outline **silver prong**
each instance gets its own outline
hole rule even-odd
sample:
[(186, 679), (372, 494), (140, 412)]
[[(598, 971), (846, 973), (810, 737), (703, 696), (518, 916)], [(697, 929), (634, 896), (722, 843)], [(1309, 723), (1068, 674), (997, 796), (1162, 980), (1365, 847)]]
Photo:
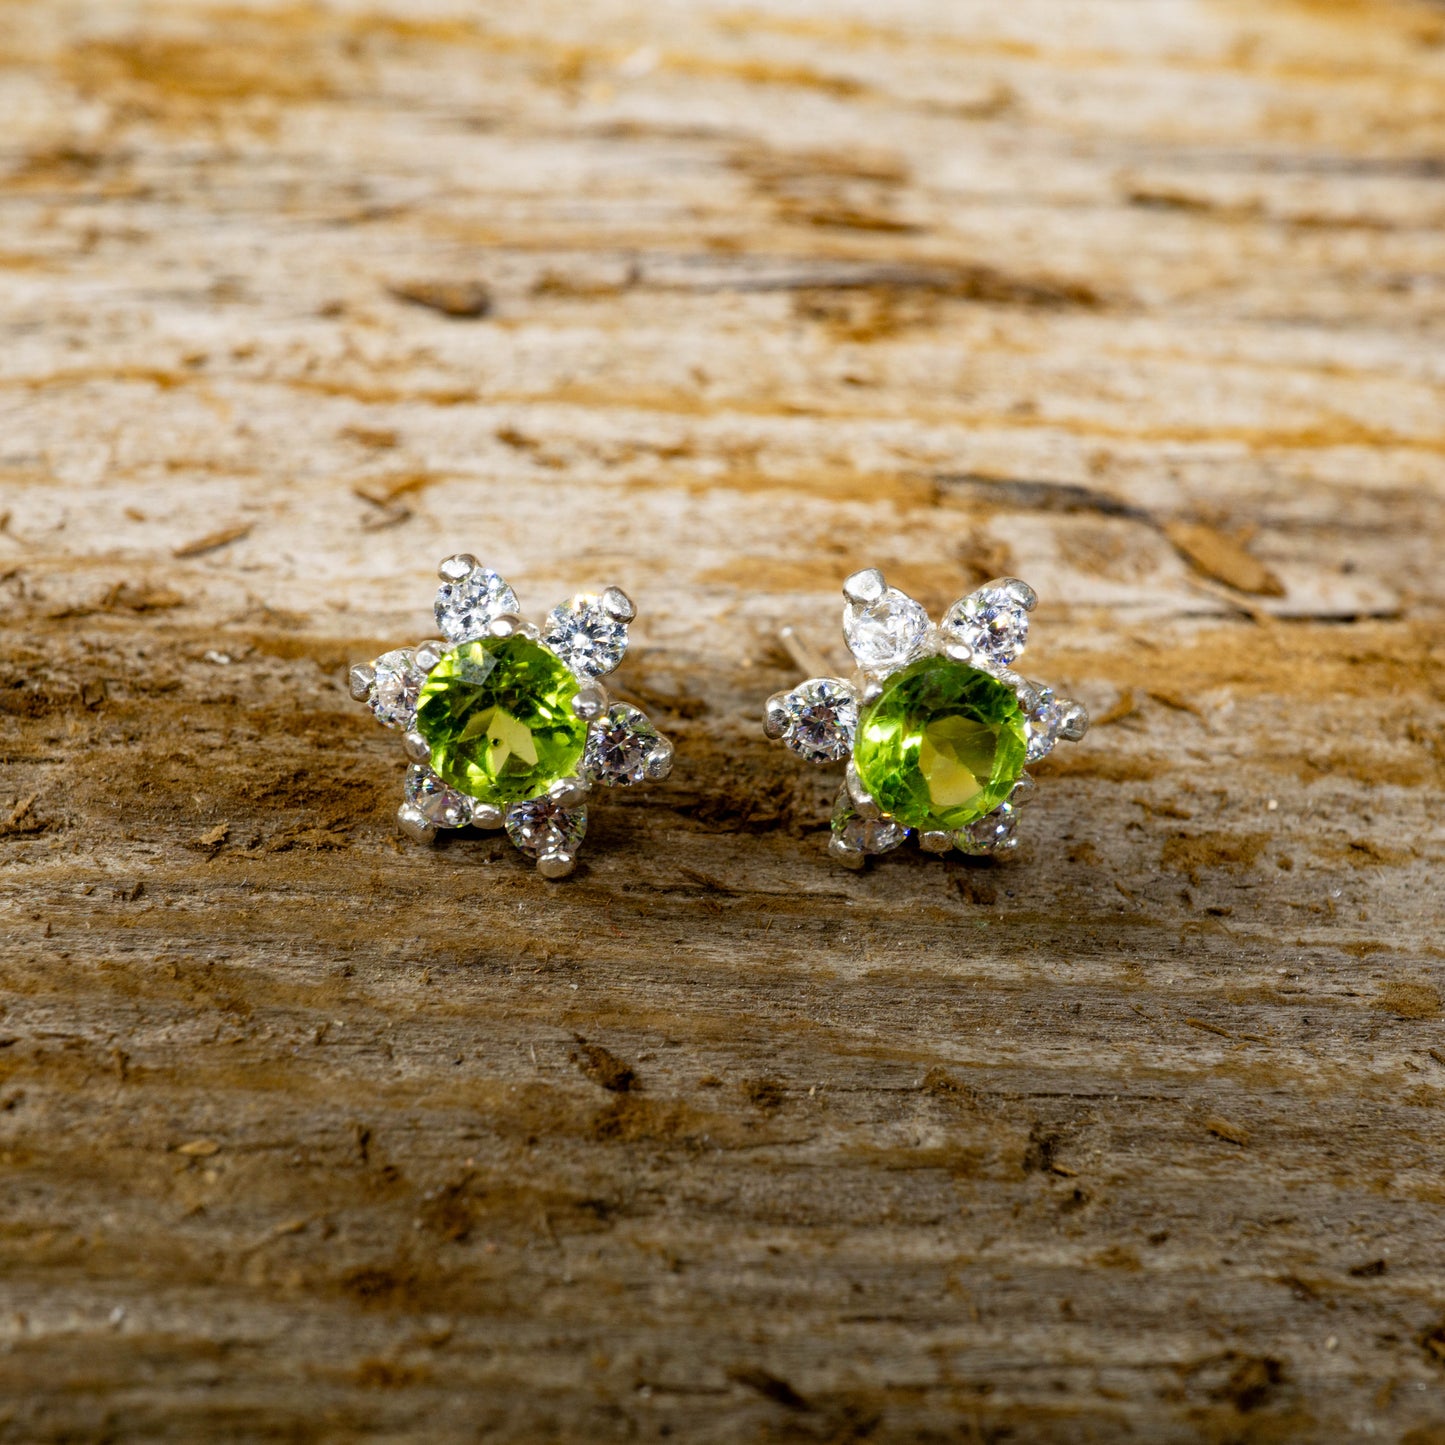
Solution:
[(1015, 807), (1032, 800), (1037, 791), (1037, 783), (1031, 776), (1021, 772), (1007, 801)]
[(674, 760), (674, 746), (668, 738), (659, 737), (657, 744), (654, 748), (646, 764), (646, 775), (650, 780), (659, 781), (666, 779), (672, 771)]
[(609, 708), (609, 698), (607, 690), (594, 682), (580, 686), (572, 701), (572, 710), (577, 717), (589, 722), (600, 718)]
[(876, 801), (863, 785), (857, 771), (855, 763), (850, 759), (847, 765), (845, 777), (847, 790), (851, 801), (859, 816), (868, 819), (874, 819), (884, 816)]
[(413, 728), (406, 732), (403, 738), (403, 746), (406, 756), (412, 761), (418, 763), (429, 763), (431, 756), (430, 747), (425, 737)]
[(867, 568), (854, 573), (844, 581), (842, 591), (848, 602), (864, 606), (877, 602), (882, 598), (887, 589), (883, 573), (877, 568)]
[(884, 685), (884, 679), (876, 674), (863, 674), (856, 689), (860, 705), (868, 705), (875, 701), (881, 696)]
[(584, 802), (588, 794), (589, 788), (587, 783), (582, 777), (570, 776), (556, 781), (549, 786), (547, 796), (563, 807), (574, 807)]
[(1027, 611), (1032, 612), (1037, 604), (1037, 595), (1032, 587), (1021, 579), (1009, 577), (985, 585), (1000, 588)]
[(953, 845), (953, 837), (949, 832), (932, 830), (919, 832), (918, 839), (920, 848), (924, 851), (932, 853), (943, 853), (949, 851)]
[(956, 640), (941, 640), (940, 652), (951, 660), (967, 665), (971, 665), (973, 661), (973, 651), (968, 645)]
[(765, 712), (764, 729), (767, 736), (771, 739), (777, 740), (782, 738), (787, 728), (788, 716), (786, 705), (787, 692), (777, 692), (768, 699)]
[(435, 839), (437, 830), (435, 824), (417, 808), (409, 803), (403, 803), (396, 814), (398, 827), (403, 834), (414, 841), (423, 844), (431, 844)]
[(636, 616), (636, 608), (631, 598), (621, 589), (615, 586), (609, 586), (604, 590), (599, 599), (601, 607), (610, 617), (622, 622), (631, 622)]
[(477, 559), (472, 554), (460, 553), (446, 559), (439, 564), (438, 575), (443, 582), (459, 582), (470, 576), (480, 565)]
[(576, 855), (561, 852), (542, 854), (538, 859), (536, 865), (538, 873), (545, 878), (554, 880), (567, 877), (574, 871), (576, 864)]
[(860, 871), (866, 866), (867, 856), (862, 850), (850, 847), (837, 835), (833, 835), (828, 846), (828, 853), (835, 860), (851, 870)]
[(414, 659), (419, 670), (424, 673), (429, 673), (437, 664), (445, 653), (450, 650), (450, 644), (440, 639), (429, 639), (418, 644), (414, 651)]
[(349, 673), (349, 687), (351, 697), (358, 701), (368, 701), (375, 682), (376, 673), (374, 667), (369, 664), (356, 664), (351, 667)]
[(1083, 738), (1089, 728), (1089, 718), (1087, 710), (1082, 704), (1071, 701), (1066, 706), (1059, 728), (1058, 736), (1070, 741), (1077, 741)]
[(501, 639), (509, 638), (522, 630), (524, 625), (522, 619), (515, 614), (504, 613), (492, 618), (488, 625), (487, 634), (491, 637)]
[(502, 827), (505, 821), (505, 810), (494, 804), (473, 800), (471, 810), (471, 825), (480, 829), (496, 829)]

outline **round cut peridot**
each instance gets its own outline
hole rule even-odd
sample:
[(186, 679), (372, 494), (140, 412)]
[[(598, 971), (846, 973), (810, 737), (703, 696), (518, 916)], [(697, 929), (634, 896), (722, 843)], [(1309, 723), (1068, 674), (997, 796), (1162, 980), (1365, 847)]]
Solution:
[(447, 783), (476, 800), (499, 805), (536, 797), (558, 780), (579, 773), (587, 736), (587, 724), (572, 711), (579, 682), (550, 650), (528, 637), (515, 635), (504, 639), (486, 638), (462, 643), (444, 655), (426, 678), (418, 699), (414, 726), (430, 746), (432, 770)]
[(1007, 799), (1024, 768), (1027, 743), (1022, 712), (1013, 689), (989, 674), (939, 655), (918, 660), (887, 679), (879, 696), (860, 718), (853, 756), (860, 782), (882, 809), (904, 825), (924, 831), (955, 831), (986, 815)]

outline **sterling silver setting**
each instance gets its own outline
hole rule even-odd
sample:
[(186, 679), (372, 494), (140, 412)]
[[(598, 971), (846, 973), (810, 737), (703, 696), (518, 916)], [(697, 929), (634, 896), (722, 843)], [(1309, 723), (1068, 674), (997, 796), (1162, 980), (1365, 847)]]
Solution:
[[(420, 844), (433, 844), (442, 833), (467, 827), (502, 831), (547, 880), (571, 875), (587, 828), (588, 802), (595, 786), (624, 786), (665, 779), (671, 771), (675, 749), (638, 707), (613, 700), (599, 679), (615, 670), (624, 658), (637, 608), (618, 586), (576, 594), (553, 608), (539, 624), (525, 619), (511, 585), (468, 553), (443, 560), (434, 611), (441, 636), (383, 653), (373, 661), (349, 668), (350, 695), (369, 708), (379, 723), (398, 733), (408, 765), (396, 821), (401, 834)], [(575, 774), (554, 780), (529, 796), (501, 804), (468, 795), (433, 772), (429, 741), (414, 727), (419, 698), (427, 677), (453, 649), (480, 639), (512, 637), (521, 634), (556, 657), (579, 683), (570, 709), (586, 726), (585, 748)]]
[(845, 775), (835, 803), (829, 852), (843, 866), (861, 870), (870, 856), (891, 852), (913, 837), (924, 852), (945, 853), (955, 849), (971, 856), (1005, 855), (1018, 847), (1018, 809), (1037, 790), (1033, 778), (1021, 771), (1007, 799), (983, 817), (952, 831), (919, 831), (888, 815), (867, 792), (853, 759), (861, 718), (890, 677), (921, 658), (938, 654), (990, 675), (1013, 690), (1023, 714), (1027, 764), (1046, 757), (1059, 741), (1079, 741), (1087, 731), (1089, 719), (1084, 706), (1019, 673), (1014, 667), (1026, 644), (1036, 593), (1027, 583), (1012, 577), (996, 578), (956, 601), (936, 625), (919, 602), (887, 584), (880, 570), (868, 567), (844, 581), (843, 633), (857, 666), (850, 678), (829, 674), (827, 666), (788, 627), (779, 636), (801, 670), (814, 675), (768, 699), (764, 720), (766, 735), (816, 764), (846, 762)]

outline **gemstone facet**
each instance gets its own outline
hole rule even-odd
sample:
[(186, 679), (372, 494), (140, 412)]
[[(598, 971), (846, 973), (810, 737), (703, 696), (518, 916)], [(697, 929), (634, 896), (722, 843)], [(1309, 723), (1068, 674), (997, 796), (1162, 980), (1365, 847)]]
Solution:
[(858, 813), (845, 786), (838, 794), (831, 825), (834, 836), (849, 850), (870, 854), (880, 854), (895, 849), (907, 839), (908, 829), (891, 819), (866, 817)]
[(1032, 762), (1040, 760), (1054, 749), (1063, 722), (1067, 704), (1056, 698), (1052, 688), (1044, 687), (1038, 690), (1036, 699), (1028, 710), (1026, 719), (1027, 761)]
[(837, 679), (815, 678), (800, 684), (782, 698), (782, 738), (788, 747), (813, 762), (825, 762), (841, 760), (849, 755), (857, 728), (858, 710), (856, 695), (851, 687)]
[(1023, 604), (1002, 587), (985, 587), (953, 604), (943, 620), (943, 630), (969, 647), (978, 661), (998, 666), (1009, 666), (1023, 651), (1028, 637), (1029, 615)]
[(491, 622), (498, 616), (517, 613), (519, 608), (517, 597), (511, 587), (491, 568), (479, 567), (461, 578), (444, 582), (437, 592), (434, 611), (439, 630), (449, 642), (460, 643), (484, 636)]
[(882, 810), (904, 825), (924, 831), (954, 832), (987, 815), (1007, 799), (1024, 766), (1027, 743), (1023, 714), (1012, 688), (987, 673), (941, 656), (929, 656), (914, 662), (889, 678), (860, 720), (853, 758), (860, 781)]
[(634, 785), (651, 775), (655, 760), (668, 746), (645, 715), (637, 708), (624, 704), (614, 704), (605, 715), (591, 724), (585, 754), (585, 769), (588, 776), (608, 786)]
[(587, 817), (585, 806), (566, 807), (551, 798), (545, 796), (514, 804), (507, 812), (505, 826), (508, 836), (518, 849), (533, 857), (575, 854), (586, 833)]
[(954, 840), (959, 850), (967, 854), (978, 856), (1013, 850), (1017, 845), (1017, 812), (1013, 803), (1005, 803), (994, 811), (959, 830)]
[(897, 589), (888, 588), (876, 602), (862, 605), (850, 602), (845, 606), (843, 628), (848, 647), (864, 669), (875, 670), (897, 666), (907, 661), (924, 641), (929, 631), (929, 618), (923, 606)]
[(590, 594), (578, 594), (549, 612), (543, 632), (543, 640), (574, 672), (589, 677), (598, 677), (613, 671), (621, 662), (628, 644), (628, 630), (626, 621), (606, 610), (601, 599)]
[(466, 826), (471, 817), (471, 800), (448, 786), (429, 768), (422, 765), (413, 765), (408, 770), (403, 784), (406, 800), (436, 826), (450, 829)]
[(397, 649), (384, 654), (374, 662), (375, 678), (368, 701), (376, 719), (388, 727), (409, 728), (414, 716), (419, 693), (424, 677), (411, 649)]
[(520, 633), (504, 639), (488, 638), (465, 642), (444, 655), (422, 685), (414, 725), (430, 747), (432, 767), (445, 783), (472, 797), (494, 805), (533, 798), (559, 779), (576, 774), (586, 745), (587, 725), (571, 708), (579, 686), (575, 677), (551, 651)]

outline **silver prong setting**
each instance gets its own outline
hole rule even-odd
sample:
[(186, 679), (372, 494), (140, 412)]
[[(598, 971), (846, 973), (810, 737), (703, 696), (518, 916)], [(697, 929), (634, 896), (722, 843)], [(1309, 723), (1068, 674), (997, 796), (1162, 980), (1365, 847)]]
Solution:
[(505, 820), (505, 810), (497, 805), (473, 799), (471, 811), (471, 825), (479, 829), (493, 830), (503, 827)]
[(1081, 703), (1070, 701), (1065, 708), (1059, 728), (1059, 736), (1070, 741), (1080, 741), (1089, 729), (1089, 714)]
[(610, 705), (610, 700), (607, 690), (599, 684), (589, 683), (580, 687), (573, 698), (571, 706), (575, 715), (587, 722), (595, 721), (606, 713)]
[(586, 780), (580, 777), (574, 776), (557, 780), (549, 786), (547, 796), (563, 807), (574, 807), (584, 802), (589, 794), (589, 786)]
[(659, 735), (658, 742), (648, 760), (646, 767), (646, 776), (651, 781), (663, 781), (669, 777), (673, 769), (675, 750), (670, 740)]
[(430, 673), (450, 648), (450, 644), (440, 639), (428, 639), (418, 644), (414, 651), (414, 656), (418, 669), (424, 673)]
[(487, 636), (497, 639), (507, 639), (524, 630), (523, 618), (515, 614), (503, 613), (491, 619), (487, 627)]
[(420, 844), (430, 844), (435, 841), (437, 830), (436, 825), (419, 809), (409, 803), (403, 803), (397, 811), (396, 819), (399, 830), (408, 838)]
[(860, 871), (866, 866), (867, 856), (862, 850), (851, 847), (836, 835), (829, 840), (828, 853), (837, 862), (853, 871)]
[(476, 557), (468, 553), (459, 553), (445, 559), (438, 565), (438, 576), (441, 581), (454, 583), (463, 581), (478, 569), (480, 565)]
[(788, 721), (786, 702), (789, 695), (785, 690), (772, 695), (767, 701), (764, 720), (765, 735), (772, 740), (781, 740), (786, 732)]
[(403, 737), (403, 749), (409, 760), (418, 763), (429, 763), (431, 756), (430, 746), (424, 736), (414, 728), (406, 732)]
[(1030, 585), (1018, 578), (1008, 577), (986, 585), (998, 587), (1028, 612), (1032, 612), (1035, 608), (1038, 600), (1036, 592)]
[(853, 573), (844, 581), (842, 590), (845, 598), (848, 602), (861, 606), (867, 606), (877, 602), (884, 596), (887, 586), (883, 573), (878, 568), (866, 568)]
[(369, 701), (376, 678), (376, 668), (369, 664), (355, 664), (349, 669), (348, 680), (350, 695), (354, 700), (362, 702)]
[(857, 770), (855, 763), (850, 759), (848, 763), (845, 776), (848, 795), (859, 816), (866, 818), (880, 818), (885, 816), (882, 810), (863, 784)]
[(615, 586), (609, 586), (600, 595), (599, 602), (604, 612), (615, 620), (625, 623), (634, 620), (637, 614), (636, 606), (626, 592)]
[(949, 831), (936, 830), (922, 831), (918, 836), (919, 847), (926, 852), (940, 854), (949, 851), (953, 845), (953, 836)]
[(555, 880), (565, 878), (574, 872), (577, 860), (574, 854), (563, 852), (553, 852), (539, 855), (536, 865), (537, 871), (544, 879)]

